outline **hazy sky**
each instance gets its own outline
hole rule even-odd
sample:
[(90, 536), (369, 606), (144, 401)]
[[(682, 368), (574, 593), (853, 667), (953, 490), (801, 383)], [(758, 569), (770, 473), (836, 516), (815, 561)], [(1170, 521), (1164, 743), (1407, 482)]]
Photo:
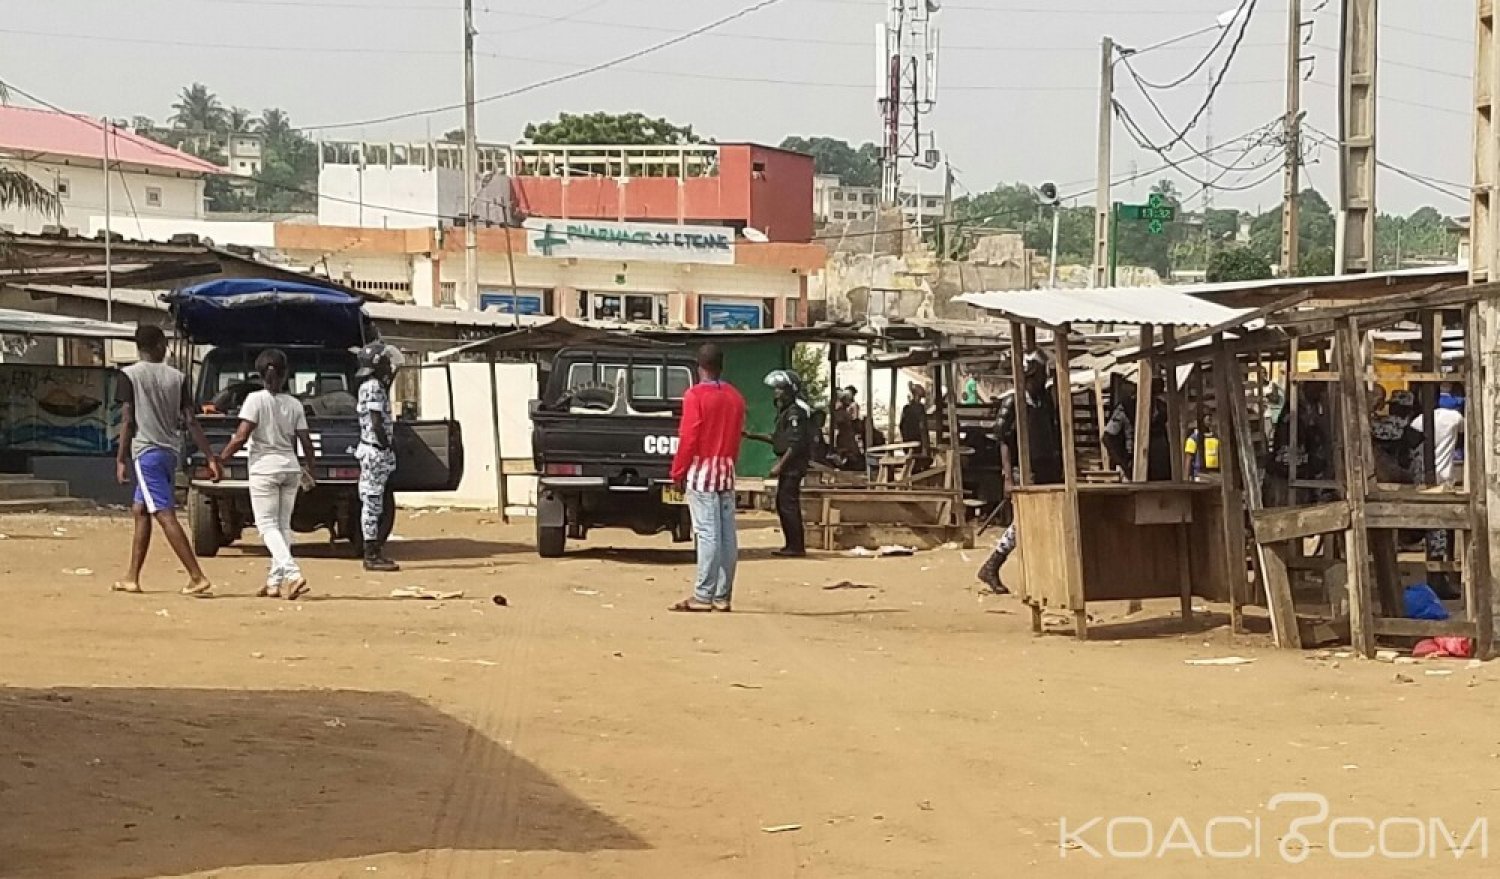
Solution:
[[(230, 105), (285, 108), (298, 125), (326, 125), (461, 101), (461, 0), (0, 0), (0, 76), (68, 109), (97, 115), (166, 117), (177, 89), (193, 80), (207, 83)], [(1100, 38), (1107, 33), (1126, 45), (1142, 46), (1208, 26), (1237, 0), (950, 0), (936, 17), (944, 43), (938, 108), (928, 118), (964, 189), (981, 192), (1000, 181), (1057, 181), (1065, 194), (1085, 189), (1093, 179)], [(876, 139), (874, 26), (885, 14), (880, 0), (784, 0), (713, 32), (620, 67), (480, 107), (481, 139), (517, 139), (525, 123), (567, 112), (638, 110), (670, 118), (719, 139), (777, 142), (786, 134), (825, 134), (857, 141)], [(1421, 175), (1461, 183), (1469, 178), (1473, 0), (1382, 0), (1379, 128), (1382, 160)], [(496, 94), (645, 47), (749, 5), (749, 0), (557, 0), (550, 4), (476, 0), (479, 95)], [(1215, 140), (1227, 141), (1280, 116), (1284, 98), (1285, 1), (1259, 0), (1245, 43), (1212, 109)], [(1303, 94), (1310, 124), (1336, 134), (1338, 1), (1305, 0), (1316, 66)], [(1450, 214), (1467, 214), (1466, 198), (1444, 196), (1382, 169), (1378, 186), (1380, 208), (1405, 212), (1429, 203)], [(326, 136), (378, 139), (422, 138), (461, 124), (460, 112), (330, 133)], [(1140, 74), (1157, 81), (1174, 80), (1193, 66), (1212, 35), (1138, 59)], [(1203, 102), (1206, 74), (1166, 96), (1162, 107), (1179, 125)], [(1266, 207), (1280, 199), (1279, 177), (1251, 190), (1216, 195), (1219, 206)], [(1117, 131), (1114, 167), (1119, 175), (1163, 164)], [(1333, 202), (1336, 154), (1324, 149), (1309, 172)], [(1144, 124), (1153, 116), (1129, 82), (1120, 85), (1121, 99)], [(1225, 186), (1251, 184), (1267, 171), (1225, 177)], [(1143, 196), (1151, 181), (1143, 180), (1122, 194)], [(1191, 158), (1185, 167), (1203, 177), (1203, 161)], [(1179, 175), (1185, 193), (1200, 188)], [(1146, 125), (1157, 141), (1165, 129)], [(1202, 125), (1191, 140), (1202, 146)]]

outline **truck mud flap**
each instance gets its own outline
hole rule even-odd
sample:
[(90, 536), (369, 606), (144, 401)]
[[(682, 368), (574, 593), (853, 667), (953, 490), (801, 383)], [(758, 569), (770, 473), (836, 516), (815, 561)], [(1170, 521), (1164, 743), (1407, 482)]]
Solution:
[(564, 502), (554, 492), (544, 490), (538, 498), (537, 509), (538, 526), (560, 528), (566, 524), (566, 508)]

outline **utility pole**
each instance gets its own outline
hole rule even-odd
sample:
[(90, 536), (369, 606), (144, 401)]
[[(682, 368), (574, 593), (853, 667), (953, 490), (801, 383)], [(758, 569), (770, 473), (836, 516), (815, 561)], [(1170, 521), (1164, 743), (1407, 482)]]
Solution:
[(1377, 0), (1342, 0), (1342, 18), (1339, 108), (1340, 112), (1340, 136), (1341, 222), (1336, 267), (1337, 274), (1374, 271), (1377, 154), (1376, 149)]
[(952, 189), (954, 180), (950, 162), (945, 162), (944, 167), (943, 218), (941, 236), (942, 247), (941, 257), (944, 262), (951, 260), (953, 251), (952, 247), (954, 234)]
[(462, 307), (476, 310), (479, 306), (478, 279), (478, 250), (475, 207), (478, 166), (476, 131), (474, 52), (473, 0), (464, 0), (464, 52), (465, 106), (464, 165), (465, 275)]
[(1096, 223), (1092, 286), (1103, 288), (1108, 282), (1112, 232), (1111, 219), (1113, 212), (1111, 189), (1111, 161), (1113, 116), (1114, 66), (1115, 44), (1110, 36), (1102, 39), (1102, 59), (1099, 104), (1096, 194)]
[(114, 320), (113, 304), (112, 227), (112, 210), (110, 148), (110, 136), (112, 127), (108, 118), (104, 118), (102, 127), (104, 136), (103, 155), (105, 228), (104, 256), (105, 264), (106, 310), (106, 320), (110, 322)]
[[(1500, 212), (1500, 120), (1494, 115), (1500, 100), (1500, 31), (1493, 3), (1478, 3), (1475, 22), (1476, 58), (1474, 79), (1473, 174), (1471, 221), (1470, 283), (1500, 281)], [(1500, 510), (1500, 433), (1493, 414), (1500, 411), (1500, 309), (1494, 299), (1482, 299), (1475, 305), (1476, 319), (1465, 331), (1478, 334), (1476, 358), (1470, 365), (1476, 374), (1467, 376), (1468, 393), (1481, 395), (1487, 417), (1479, 420), (1478, 432), (1483, 442), (1468, 441), (1470, 447), (1480, 446), (1466, 455), (1483, 462), (1482, 469), (1471, 463), (1465, 468), (1470, 475), (1481, 469), (1483, 479), (1466, 476), (1467, 489), (1474, 494), (1473, 504), (1485, 504), (1488, 511)], [(1490, 512), (1487, 539), (1475, 538), (1472, 553), (1479, 576), (1493, 579), (1494, 561), (1500, 558), (1500, 517)], [(1484, 642), (1486, 633), (1480, 632), (1479, 641)], [(1468, 437), (1476, 437), (1472, 425)]]
[(1285, 278), (1295, 277), (1298, 272), (1300, 241), (1300, 188), (1301, 58), (1302, 0), (1289, 0), (1286, 70), (1286, 112), (1283, 128), (1285, 152), (1281, 255), (1281, 275)]

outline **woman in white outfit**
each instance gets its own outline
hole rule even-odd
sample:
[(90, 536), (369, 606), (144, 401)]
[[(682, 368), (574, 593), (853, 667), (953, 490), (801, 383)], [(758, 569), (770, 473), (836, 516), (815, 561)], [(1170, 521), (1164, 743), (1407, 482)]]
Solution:
[[(271, 555), (270, 573), (259, 596), (298, 599), (309, 589), (291, 550), (291, 520), (299, 489), (313, 486), (312, 468), (313, 451), (303, 403), (286, 390), (289, 376), (286, 354), (274, 348), (261, 353), (254, 364), (266, 387), (248, 395), (239, 413), (241, 422), (235, 435), (219, 454), (224, 466), (248, 441), (249, 487), (256, 526)], [(299, 463), (295, 444), (300, 440), (303, 457)]]

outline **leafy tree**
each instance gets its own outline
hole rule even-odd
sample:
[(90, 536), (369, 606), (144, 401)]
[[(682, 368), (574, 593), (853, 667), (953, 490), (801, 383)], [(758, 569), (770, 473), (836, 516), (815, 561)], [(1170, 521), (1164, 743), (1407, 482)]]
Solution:
[(816, 174), (838, 175), (842, 184), (848, 186), (878, 186), (882, 180), (878, 146), (868, 142), (856, 148), (843, 140), (827, 137), (810, 137), (788, 136), (780, 143), (781, 148), (811, 155), (814, 159)]
[(173, 105), (173, 113), (169, 120), (174, 127), (191, 130), (219, 132), (225, 129), (229, 115), (217, 96), (203, 84), (195, 83), (182, 89), (177, 100)]
[[(1299, 195), (1299, 259), (1298, 274), (1305, 276), (1329, 275), (1333, 273), (1336, 223), (1331, 207), (1316, 189), (1308, 188)], [(1250, 246), (1258, 256), (1269, 264), (1279, 264), (1281, 250), (1282, 212), (1279, 206), (1261, 214), (1252, 220), (1250, 234)]]
[(463, 143), (465, 140), (465, 131), (461, 128), (456, 128), (446, 132), (441, 136), (440, 141), (448, 143)]
[(1430, 260), (1451, 260), (1457, 256), (1457, 235), (1451, 231), (1451, 221), (1431, 206), (1421, 208), (1406, 218), (1381, 213), (1376, 219), (1376, 244), (1377, 266), (1381, 268), (1398, 268), (1408, 259)]
[(1253, 248), (1246, 246), (1235, 246), (1214, 252), (1208, 259), (1206, 280), (1209, 282), (1258, 280), (1272, 277), (1271, 266)]
[(234, 107), (227, 111), (225, 118), (225, 129), (227, 133), (236, 134), (253, 133), (259, 130), (259, 119), (249, 110), (242, 107)]
[(619, 114), (597, 112), (586, 114), (561, 113), (556, 120), (527, 124), (523, 136), (532, 143), (564, 145), (671, 145), (701, 143), (703, 138), (694, 133), (691, 126), (678, 126), (662, 118), (652, 119), (638, 112)]
[(60, 206), (55, 192), (22, 170), (0, 165), (0, 208), (17, 208), (21, 210), (35, 212), (50, 217), (56, 217), (60, 212)]
[(801, 381), (804, 395), (816, 405), (817, 401), (827, 399), (829, 380), (828, 357), (825, 347), (806, 343), (800, 343), (794, 346), (792, 353), (792, 369)]

